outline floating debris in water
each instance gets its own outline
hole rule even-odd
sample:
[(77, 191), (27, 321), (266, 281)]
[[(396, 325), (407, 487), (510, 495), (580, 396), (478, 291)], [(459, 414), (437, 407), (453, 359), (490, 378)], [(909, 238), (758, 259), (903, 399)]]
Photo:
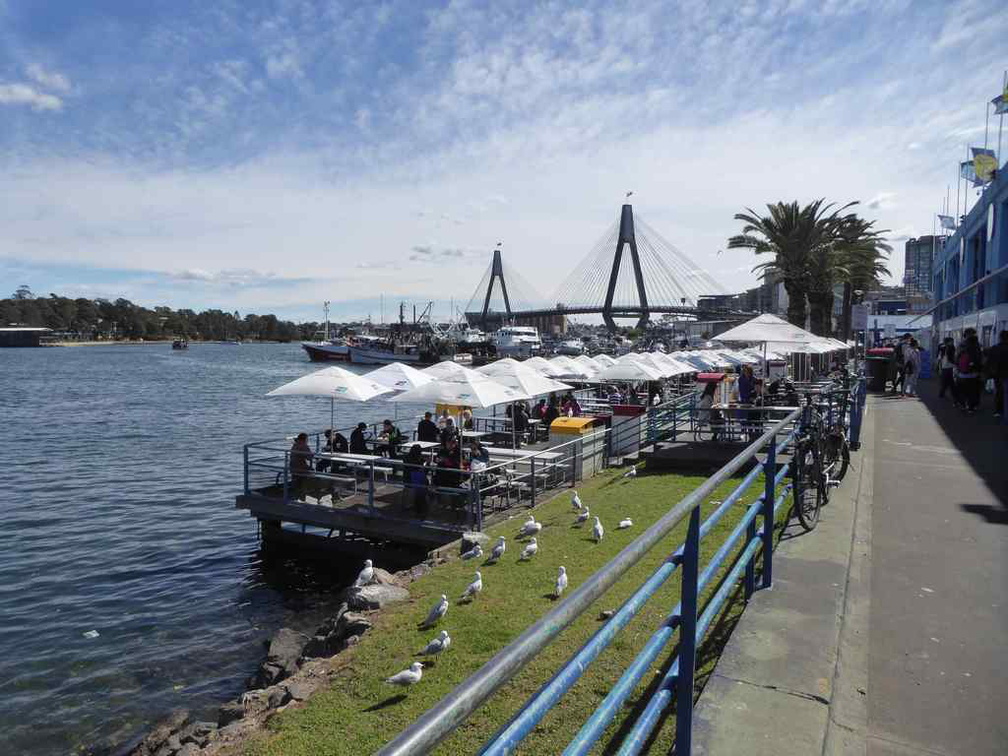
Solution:
[(83, 637), (90, 639), (94, 639), (99, 637), (99, 632), (96, 630), (90, 630), (83, 633)]

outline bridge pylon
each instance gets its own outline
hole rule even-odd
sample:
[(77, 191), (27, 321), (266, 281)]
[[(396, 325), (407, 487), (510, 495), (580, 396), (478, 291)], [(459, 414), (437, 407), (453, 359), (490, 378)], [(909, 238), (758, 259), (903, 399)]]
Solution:
[(614, 319), (619, 313), (619, 307), (614, 307), (614, 299), (624, 252), (630, 255), (639, 302), (639, 316), (636, 328), (644, 328), (650, 317), (647, 295), (634, 229), (633, 210), (631, 204), (624, 204), (622, 208), (619, 229), (617, 236), (615, 253), (602, 312), (603, 319), (610, 331), (615, 331), (617, 327)]
[(480, 324), (482, 328), (487, 328), (488, 316), (495, 280), (499, 281), (500, 288), (505, 308), (506, 317), (509, 321), (512, 316), (512, 311), (503, 269), (501, 250), (496, 248), (493, 255), (490, 274), (480, 318)]

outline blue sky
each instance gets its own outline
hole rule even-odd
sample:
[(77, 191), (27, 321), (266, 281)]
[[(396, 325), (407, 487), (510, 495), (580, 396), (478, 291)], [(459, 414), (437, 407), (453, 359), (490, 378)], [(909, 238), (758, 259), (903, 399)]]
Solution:
[(475, 2), (149, 2), (0, 0), (0, 270), (8, 289), (27, 282), (35, 291), (132, 298), (146, 304), (271, 311), (298, 318), (317, 316), (323, 298), (338, 302), (342, 315), (374, 315), (378, 297), (468, 301), (498, 240), (508, 260), (547, 297), (615, 220), (624, 191), (633, 189), (636, 211), (730, 290), (751, 286), (752, 257), (742, 252), (717, 253), (737, 227), (733, 212), (779, 199), (860, 199), (900, 248), (905, 237), (927, 233), (965, 146), (984, 142), (984, 103), (996, 94), (1008, 56), (1008, 6), (998, 2), (800, 2), (681, 4), (667, 2), (497, 3)]

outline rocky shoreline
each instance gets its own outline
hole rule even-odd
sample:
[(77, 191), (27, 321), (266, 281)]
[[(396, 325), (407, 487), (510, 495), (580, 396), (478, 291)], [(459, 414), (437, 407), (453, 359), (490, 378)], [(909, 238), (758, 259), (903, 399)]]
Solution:
[[(371, 584), (345, 589), (339, 608), (310, 635), (284, 626), (270, 640), (266, 657), (246, 683), (246, 693), (220, 706), (217, 721), (195, 721), (187, 710), (174, 711), (145, 734), (116, 751), (116, 756), (214, 756), (232, 751), (252, 734), (258, 731), (274, 713), (302, 704), (339, 671), (338, 657), (341, 652), (359, 642), (361, 637), (373, 627), (376, 616), (384, 607), (410, 599), (409, 584), (429, 573), (435, 565), (446, 560), (436, 552), (428, 560), (394, 574), (376, 567)], [(473, 540), (462, 538), (463, 549), (486, 537), (472, 533)]]

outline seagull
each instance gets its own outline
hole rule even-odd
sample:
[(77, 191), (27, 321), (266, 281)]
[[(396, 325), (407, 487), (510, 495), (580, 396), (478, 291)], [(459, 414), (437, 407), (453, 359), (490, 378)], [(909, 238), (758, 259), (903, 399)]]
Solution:
[(427, 628), (432, 627), (440, 619), (445, 615), (448, 609), (449, 603), (446, 595), (442, 594), (439, 601), (430, 611), (427, 617), (420, 627)]
[(475, 597), (475, 595), (481, 591), (483, 586), (480, 571), (475, 571), (475, 578), (467, 587), (461, 596), (461, 600), (471, 599)]
[(537, 553), (538, 547), (536, 538), (532, 537), (526, 545), (522, 553), (521, 560), (527, 560)]
[(375, 575), (371, 559), (365, 559), (364, 566), (359, 573), (353, 587), (360, 587), (370, 584), (373, 580)]
[(490, 560), (494, 562), (498, 561), (504, 553), (506, 549), (506, 545), (504, 536), (500, 536), (497, 543), (492, 550), (490, 557)]
[(539, 532), (542, 528), (542, 524), (535, 520), (534, 516), (530, 515), (528, 520), (525, 523), (520, 531), (519, 536), (530, 536)]
[(633, 191), (632, 190), (626, 192), (626, 197), (627, 199), (633, 195)]
[(633, 478), (637, 477), (637, 467), (631, 467), (624, 475), (623, 477)]
[(576, 519), (576, 524), (580, 524), (586, 522), (590, 516), (589, 510), (586, 506), (583, 511), (580, 512)]
[(557, 578), (556, 580), (554, 596), (558, 599), (566, 588), (568, 583), (568, 579), (565, 568), (564, 566), (560, 566)]
[(601, 523), (599, 518), (597, 516), (594, 518), (593, 535), (596, 542), (597, 543), (601, 541), (603, 537), (604, 533), (604, 529)]
[(476, 543), (474, 547), (468, 551), (464, 552), (461, 556), (461, 560), (466, 560), (483, 557), (483, 552), (480, 544)]
[(625, 529), (630, 527), (634, 524), (630, 518), (626, 518), (621, 520), (618, 525), (618, 529)]
[(423, 664), (418, 661), (412, 663), (409, 668), (398, 673), (386, 679), (386, 683), (402, 687), (408, 687), (413, 685), (420, 681), (422, 677), (422, 670)]
[(442, 630), (439, 635), (430, 641), (427, 645), (420, 653), (420, 655), (433, 656), (439, 655), (449, 647), (451, 643), (451, 639), (447, 631)]
[(571, 499), (572, 503), (573, 510), (582, 510), (582, 504), (581, 500), (577, 491), (575, 490), (572, 495)]

